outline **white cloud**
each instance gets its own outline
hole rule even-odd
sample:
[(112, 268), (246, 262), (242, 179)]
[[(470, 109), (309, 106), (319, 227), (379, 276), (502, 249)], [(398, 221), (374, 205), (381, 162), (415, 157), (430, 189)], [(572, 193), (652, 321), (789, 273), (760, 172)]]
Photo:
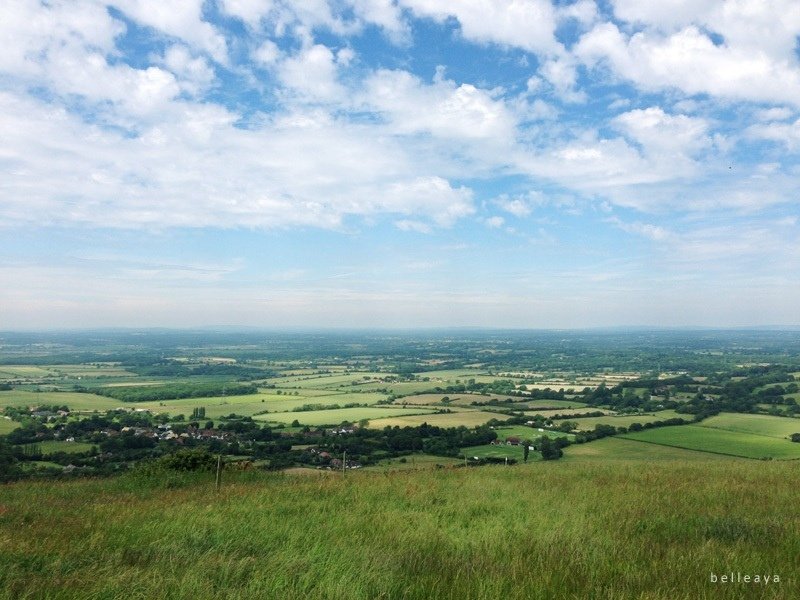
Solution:
[(485, 219), (484, 222), (489, 228), (493, 229), (497, 229), (501, 227), (505, 224), (505, 219), (501, 216), (492, 216)]
[(646, 154), (660, 156), (669, 155), (687, 158), (711, 144), (708, 135), (708, 124), (704, 119), (691, 117), (684, 115), (671, 115), (666, 113), (659, 107), (650, 107), (646, 109), (637, 109), (619, 115), (612, 120), (612, 124), (642, 146)]
[(69, 113), (37, 101), (5, 93), (0, 96), (0, 136), (5, 141), (0, 156), (8, 171), (0, 196), (0, 219), (7, 225), (25, 223), (38, 224), (73, 223), (97, 226), (159, 229), (173, 227), (278, 227), (297, 226), (338, 228), (346, 218), (400, 214), (412, 220), (445, 227), (474, 212), (472, 193), (467, 187), (455, 187), (439, 175), (423, 175), (427, 167), (407, 144), (374, 141), (369, 129), (340, 123), (315, 113), (268, 121), (258, 128), (246, 130), (235, 127), (236, 115), (217, 106), (172, 101), (163, 120), (134, 137), (88, 125)]
[(265, 40), (253, 53), (253, 59), (258, 63), (264, 66), (271, 66), (276, 64), (283, 55), (277, 45), (271, 40)]
[(543, 203), (543, 198), (541, 193), (532, 191), (522, 196), (511, 197), (507, 195), (502, 195), (494, 199), (493, 203), (503, 210), (519, 218), (523, 218), (529, 216), (533, 211), (534, 207)]
[(113, 0), (109, 3), (140, 24), (153, 28), (168, 35), (181, 39), (198, 49), (204, 50), (220, 63), (227, 63), (227, 45), (223, 36), (217, 32), (213, 26), (203, 20), (202, 12), (204, 0), (160, 0), (156, 2), (145, 0)]
[(788, 119), (794, 115), (796, 112), (786, 107), (774, 107), (771, 108), (759, 110), (754, 114), (754, 118), (759, 121), (783, 121)]
[(440, 75), (430, 84), (425, 84), (417, 77), (406, 71), (379, 70), (366, 80), (363, 102), (378, 113), (385, 115), (394, 131), (403, 134), (426, 132), (440, 137), (479, 140), (497, 139), (506, 142), (513, 140), (515, 119), (502, 100), (494, 98), (492, 93), (469, 84), (458, 85)]
[(560, 43), (555, 39), (556, 15), (552, 4), (547, 0), (460, 0), (456, 3), (445, 0), (400, 0), (400, 4), (410, 9), (419, 17), (428, 17), (441, 22), (452, 16), (459, 21), (463, 38), (480, 43), (491, 43), (520, 48), (539, 53), (558, 53), (561, 49)]
[(116, 38), (125, 32), (124, 24), (110, 16), (103, 6), (91, 0), (55, 1), (43, 6), (36, 0), (21, 0), (4, 4), (0, 24), (0, 42), (4, 50), (0, 53), (0, 68), (3, 72), (26, 77), (40, 77), (47, 62), (47, 56), (65, 46), (106, 53), (113, 52)]
[(800, 147), (800, 119), (790, 123), (776, 122), (757, 124), (747, 128), (746, 133), (751, 137), (773, 141), (781, 144), (790, 150), (795, 150)]
[(270, 13), (276, 9), (276, 4), (275, 0), (220, 0), (220, 9), (229, 15), (237, 17), (253, 28), (258, 28), (262, 20), (266, 18)]
[(694, 25), (667, 36), (650, 31), (638, 32), (629, 37), (622, 33), (614, 24), (604, 23), (596, 26), (581, 38), (575, 49), (576, 56), (590, 66), (606, 65), (619, 77), (631, 81), (645, 90), (653, 91), (675, 88), (687, 94), (708, 94), (719, 97), (761, 102), (775, 102), (800, 105), (800, 73), (795, 60), (776, 60), (764, 51), (738, 46), (719, 46)]
[(674, 233), (660, 226), (648, 223), (634, 222), (624, 222), (618, 218), (613, 217), (607, 220), (607, 221), (613, 224), (620, 229), (627, 232), (645, 237), (653, 241), (661, 242), (670, 240), (676, 237)]
[(197, 94), (207, 88), (215, 79), (214, 71), (203, 57), (193, 57), (187, 48), (181, 45), (173, 45), (166, 50), (163, 60), (165, 66), (178, 78), (180, 86), (191, 94)]
[(392, 0), (347, 0), (352, 4), (355, 14), (364, 21), (381, 27), (390, 39), (396, 43), (405, 44), (410, 41), (410, 28), (403, 18), (400, 7)]
[(425, 234), (429, 233), (433, 230), (430, 225), (426, 223), (418, 221), (403, 219), (395, 222), (395, 226), (402, 231), (411, 231)]
[(279, 66), (279, 77), (286, 86), (299, 95), (311, 100), (328, 101), (340, 98), (344, 95), (344, 88), (338, 83), (338, 58), (327, 46), (317, 44), (303, 49), (297, 54), (281, 62)]
[(576, 64), (571, 58), (562, 57), (545, 60), (540, 68), (540, 72), (543, 78), (547, 80), (554, 88), (558, 95), (566, 102), (584, 102), (587, 97), (584, 92), (576, 90), (577, 82), (577, 77)]

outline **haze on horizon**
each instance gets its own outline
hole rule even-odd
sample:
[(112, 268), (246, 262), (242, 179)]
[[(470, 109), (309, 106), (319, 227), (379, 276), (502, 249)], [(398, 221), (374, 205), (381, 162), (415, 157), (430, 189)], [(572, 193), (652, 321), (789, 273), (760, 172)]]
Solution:
[(641, 1), (461, 0), (112, 0), (9, 0), (0, 19), (0, 208), (0, 330), (120, 327), (388, 327), (580, 328), (621, 326), (800, 326), (800, 229), (797, 191), (800, 187), (800, 5), (791, 0), (687, 0)]

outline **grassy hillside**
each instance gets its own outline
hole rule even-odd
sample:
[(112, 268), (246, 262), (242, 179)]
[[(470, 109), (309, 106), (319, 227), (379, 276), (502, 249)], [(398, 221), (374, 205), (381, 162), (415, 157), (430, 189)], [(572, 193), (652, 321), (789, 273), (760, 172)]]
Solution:
[[(725, 460), (616, 464), (587, 459), (513, 467), (491, 467), (414, 472), (333, 474), (325, 478), (255, 473), (228, 474), (220, 494), (215, 492), (209, 475), (141, 480), (128, 476), (117, 479), (19, 483), (0, 487), (0, 596), (7, 598), (127, 598), (434, 599), (642, 598), (671, 600), (713, 598), (800, 598), (797, 557), (800, 552), (800, 514), (796, 509), (797, 463)], [(710, 573), (778, 574), (779, 584), (710, 583)]]
[(693, 425), (663, 427), (619, 436), (627, 439), (688, 449), (750, 458), (800, 459), (800, 445), (784, 439), (768, 436)]

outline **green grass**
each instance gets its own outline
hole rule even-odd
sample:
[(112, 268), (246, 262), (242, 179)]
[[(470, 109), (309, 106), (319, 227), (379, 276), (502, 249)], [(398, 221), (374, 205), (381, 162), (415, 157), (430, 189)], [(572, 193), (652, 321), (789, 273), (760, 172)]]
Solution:
[[(38, 598), (148, 598), (327, 600), (405, 599), (477, 600), (612, 599), (673, 600), (764, 598), (787, 600), (800, 597), (800, 573), (797, 566), (800, 514), (797, 510), (796, 465), (777, 462), (726, 461), (629, 463), (570, 462), (565, 460), (527, 465), (379, 473), (356, 472), (322, 477), (225, 473), (221, 492), (215, 493), (212, 476), (158, 478), (149, 483), (126, 478), (64, 482), (28, 482), (3, 486), (0, 504), (0, 597), (18, 600)], [(710, 584), (708, 574), (730, 572), (779, 574), (780, 584)]]
[(662, 421), (673, 418), (682, 418), (690, 422), (693, 415), (680, 414), (670, 410), (663, 410), (652, 414), (630, 415), (611, 415), (600, 417), (593, 417), (569, 419), (577, 423), (580, 430), (589, 431), (593, 430), (597, 424), (610, 425), (617, 427), (628, 427), (634, 423), (638, 423), (642, 424), (651, 422)]
[(122, 407), (132, 408), (134, 406), (114, 399), (86, 393), (66, 392), (33, 392), (13, 390), (0, 392), (0, 409), (9, 406), (34, 406), (44, 404), (67, 405), (71, 410), (86, 411), (91, 411), (95, 410), (103, 412), (112, 409)]
[[(466, 454), (469, 460), (483, 458), (498, 458), (502, 459), (507, 458), (516, 460), (520, 463), (523, 463), (524, 455), (523, 445), (514, 446), (506, 445), (495, 445), (487, 444), (485, 445), (467, 447), (461, 449), (462, 454)], [(528, 462), (530, 463), (541, 459), (540, 453), (530, 450)]]
[[(520, 405), (525, 407), (530, 410), (539, 409), (545, 409), (580, 408), (584, 408), (588, 406), (587, 404), (577, 401), (569, 400), (529, 400)], [(586, 410), (582, 410), (581, 412), (586, 412), (598, 410), (593, 407)]]
[(632, 440), (614, 436), (582, 444), (574, 444), (564, 449), (564, 456), (561, 460), (571, 461), (598, 460), (605, 462), (610, 461), (711, 461), (716, 460), (739, 461), (746, 459), (712, 453)]
[(663, 427), (623, 435), (622, 438), (707, 452), (754, 458), (800, 459), (800, 444), (767, 436), (723, 430), (694, 425)]
[(9, 419), (0, 417), (0, 435), (4, 435), (7, 434), (15, 429), (21, 425), (17, 422), (13, 421)]
[(355, 402), (367, 404), (374, 404), (387, 396), (376, 393), (335, 393), (328, 391), (325, 395), (313, 394), (305, 397), (305, 390), (298, 390), (299, 396), (278, 394), (273, 391), (251, 395), (208, 398), (199, 398), (132, 403), (126, 406), (147, 409), (157, 413), (166, 412), (172, 415), (183, 414), (189, 416), (195, 407), (206, 407), (206, 418), (213, 419), (233, 413), (246, 416), (251, 416), (265, 411), (277, 413), (287, 412), (307, 404), (322, 405), (342, 405)]
[(437, 456), (424, 454), (414, 454), (403, 457), (406, 461), (403, 461), (399, 458), (386, 459), (375, 465), (364, 467), (363, 471), (378, 471), (382, 472), (404, 470), (430, 469), (440, 467), (446, 467), (463, 464), (463, 460), (458, 458)]
[(572, 434), (548, 430), (539, 431), (538, 428), (529, 427), (521, 425), (515, 425), (513, 426), (496, 427), (495, 430), (498, 435), (498, 439), (504, 440), (510, 436), (516, 436), (522, 439), (527, 439), (534, 440), (540, 437), (545, 436), (553, 438), (556, 437), (565, 437), (572, 440), (575, 436)]
[(800, 419), (796, 418), (732, 413), (723, 413), (704, 420), (699, 425), (706, 427), (744, 433), (748, 433), (779, 438), (787, 438), (794, 433), (800, 433)]
[(484, 424), (491, 419), (506, 420), (508, 416), (500, 414), (474, 410), (464, 410), (457, 412), (438, 414), (434, 413), (428, 414), (420, 414), (412, 416), (401, 416), (370, 420), (369, 428), (382, 428), (388, 426), (415, 427), (425, 423), (431, 425), (445, 428), (462, 426), (473, 427)]
[(43, 455), (53, 454), (57, 452), (74, 453), (81, 453), (90, 451), (94, 444), (79, 442), (71, 442), (55, 440), (45, 440), (47, 441), (37, 442), (37, 443), (41, 450)]
[(53, 377), (58, 375), (48, 367), (21, 365), (2, 365), (0, 368), (0, 379), (11, 379), (34, 378), (38, 379), (42, 378)]
[(344, 421), (357, 422), (363, 419), (379, 419), (389, 416), (413, 415), (423, 413), (425, 409), (410, 409), (375, 407), (359, 407), (355, 408), (277, 413), (272, 413), (255, 416), (257, 420), (280, 423), (290, 423), (297, 419), (303, 425), (315, 426), (322, 425), (337, 425)]

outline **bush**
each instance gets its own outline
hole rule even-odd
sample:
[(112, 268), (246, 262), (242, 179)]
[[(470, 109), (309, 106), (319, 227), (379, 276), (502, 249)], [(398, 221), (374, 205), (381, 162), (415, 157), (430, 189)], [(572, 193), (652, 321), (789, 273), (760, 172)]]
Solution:
[(195, 450), (181, 450), (173, 454), (163, 456), (156, 460), (153, 465), (157, 469), (177, 471), (211, 471), (216, 469), (218, 458), (204, 449), (197, 449)]

